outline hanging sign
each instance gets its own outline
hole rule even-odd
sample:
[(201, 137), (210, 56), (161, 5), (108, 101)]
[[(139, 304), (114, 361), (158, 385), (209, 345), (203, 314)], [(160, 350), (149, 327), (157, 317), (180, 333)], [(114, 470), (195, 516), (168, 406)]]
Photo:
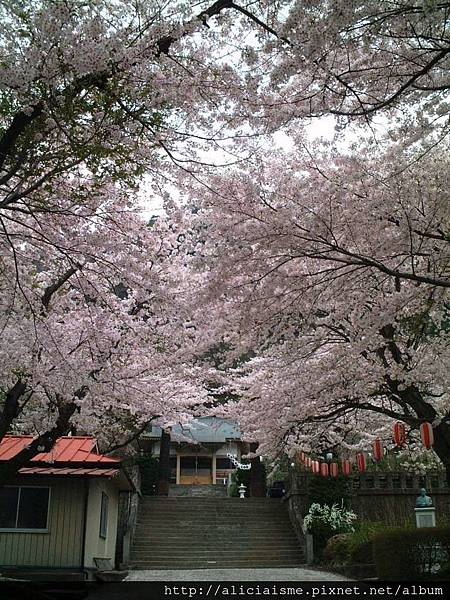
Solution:
[(245, 463), (240, 463), (235, 456), (227, 452), (227, 456), (235, 467), (241, 470), (247, 470), (251, 469), (251, 465), (250, 463), (244, 464)]

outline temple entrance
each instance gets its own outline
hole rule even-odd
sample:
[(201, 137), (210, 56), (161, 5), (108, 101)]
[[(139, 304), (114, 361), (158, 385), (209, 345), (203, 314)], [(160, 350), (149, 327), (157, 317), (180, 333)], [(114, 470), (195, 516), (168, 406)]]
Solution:
[(204, 455), (191, 455), (187, 456), (180, 456), (180, 475), (179, 484), (210, 485), (213, 483), (212, 464), (212, 457)]

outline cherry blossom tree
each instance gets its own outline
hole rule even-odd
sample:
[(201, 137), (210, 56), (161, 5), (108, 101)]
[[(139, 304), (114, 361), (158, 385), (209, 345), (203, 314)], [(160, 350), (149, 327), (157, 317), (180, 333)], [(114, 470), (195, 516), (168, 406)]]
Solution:
[(185, 313), (174, 295), (173, 277), (175, 272), (171, 235), (157, 226), (148, 227), (138, 215), (127, 209), (127, 197), (113, 185), (91, 198), (89, 203), (75, 210), (72, 205), (71, 184), (62, 184), (58, 191), (61, 207), (68, 206), (71, 211), (47, 214), (36, 224), (30, 215), (8, 221), (8, 230), (2, 241), (1, 381), (3, 401), (0, 413), (0, 437), (11, 431), (36, 434), (36, 439), (8, 469), (6, 475), (35, 454), (40, 447), (50, 448), (58, 436), (72, 432), (96, 435), (104, 448), (114, 447), (126, 440), (126, 430), (139, 432), (155, 417), (164, 417), (165, 421), (188, 419), (194, 406), (202, 402), (201, 376), (189, 360), (190, 345)]
[[(392, 419), (404, 420), (414, 433), (423, 421), (433, 422), (436, 452), (450, 474), (450, 417), (447, 391), (449, 254), (448, 171), (448, 6), (445, 2), (414, 5), (402, 2), (312, 2), (272, 4), (264, 25), (268, 87), (256, 119), (270, 123), (270, 127), (285, 126), (293, 142), (293, 153), (284, 155), (271, 154), (225, 174), (185, 182), (193, 215), (185, 227), (192, 239), (191, 262), (206, 275), (202, 298), (209, 308), (197, 314), (202, 334), (200, 345), (225, 348), (224, 369), (243, 356), (254, 357), (235, 372), (234, 387), (243, 400), (221, 407), (222, 413), (238, 414), (244, 429), (260, 442), (259, 453), (272, 453), (278, 449), (317, 448), (339, 445), (341, 449), (367, 448), (377, 434), (390, 439)], [(339, 128), (346, 127), (362, 141), (345, 150), (340, 146), (307, 148), (303, 125), (323, 115), (334, 115)], [(248, 50), (256, 66), (260, 54)]]
[(404, 153), (402, 147), (390, 147), (380, 156), (380, 147), (366, 146), (366, 151), (337, 158), (313, 155), (304, 149), (290, 155), (274, 152), (248, 170), (239, 170), (209, 179), (208, 193), (199, 185), (189, 191), (197, 210), (190, 221), (192, 237), (200, 231), (193, 265), (206, 272), (203, 293), (209, 307), (207, 323), (199, 313), (208, 340), (220, 340), (231, 348), (223, 363), (226, 368), (239, 356), (254, 356), (232, 371), (233, 386), (242, 399), (220, 410), (238, 415), (246, 432), (260, 442), (259, 452), (270, 455), (277, 451), (316, 450), (337, 446), (341, 451), (368, 448), (378, 435), (391, 442), (393, 420), (403, 420), (414, 433), (425, 420), (434, 424), (435, 451), (449, 472), (450, 440), (450, 409), (448, 393), (450, 306), (448, 297), (450, 257), (448, 175), (445, 149), (441, 146), (417, 162), (413, 153)]
[[(189, 361), (190, 344), (183, 308), (173, 293), (171, 281), (185, 277), (175, 264), (170, 230), (149, 229), (138, 215), (137, 187), (145, 173), (148, 193), (160, 192), (160, 182), (171, 178), (171, 168), (195, 165), (205, 147), (215, 142), (218, 148), (231, 137), (243, 138), (238, 126), (248, 120), (247, 97), (241, 97), (245, 75), (222, 59), (227, 50), (216, 47), (219, 30), (209, 30), (207, 23), (232, 5), (223, 1), (166, 5), (155, 2), (84, 2), (43, 0), (39, 2), (3, 2), (1, 8), (0, 45), (2, 52), (0, 75), (1, 128), (0, 133), (0, 220), (2, 309), (0, 438), (11, 430), (37, 433), (34, 441), (15, 462), (14, 469), (44, 447), (47, 451), (59, 435), (76, 430), (109, 437), (110, 447), (122, 443), (114, 439), (125, 421), (139, 432), (154, 416), (163, 415), (166, 421), (185, 418), (189, 409), (203, 400), (197, 371)], [(235, 11), (244, 18), (249, 18), (236, 7)], [(233, 39), (241, 26), (236, 24)], [(226, 45), (233, 47), (231, 36)]]
[[(447, 112), (448, 68), (447, 3), (338, 2), (278, 0), (176, 2), (6, 0), (0, 8), (0, 109), (0, 221), (2, 306), (0, 437), (13, 427), (39, 433), (23, 460), (74, 426), (84, 431), (119, 430), (124, 416), (137, 431), (156, 415), (179, 419), (204, 397), (199, 389), (206, 376), (194, 359), (220, 341), (229, 349), (228, 362), (246, 353), (255, 357), (235, 381), (244, 400), (238, 408), (261, 451), (282, 444), (312, 443), (320, 422), (340, 440), (349, 441), (340, 428), (374, 413), (383, 427), (387, 416), (403, 419), (414, 427), (425, 418), (434, 421), (439, 456), (449, 446), (442, 365), (446, 355), (448, 239), (447, 179), (442, 157), (448, 126)], [(256, 158), (260, 140), (284, 126), (299, 149), (305, 122), (330, 113), (341, 127), (354, 122), (372, 128), (376, 113), (388, 120), (388, 134), (382, 145), (336, 159), (321, 149), (289, 155)], [(145, 175), (147, 196), (163, 195), (172, 224), (150, 228), (138, 217), (138, 189)], [(172, 188), (186, 174), (194, 210), (187, 231)], [(214, 162), (249, 166), (211, 176)], [(197, 280), (210, 285), (197, 297)], [(411, 400), (415, 393), (428, 408), (423, 409)], [(272, 405), (274, 388), (285, 396)], [(202, 302), (204, 314), (189, 314)], [(379, 408), (394, 402), (391, 414)]]

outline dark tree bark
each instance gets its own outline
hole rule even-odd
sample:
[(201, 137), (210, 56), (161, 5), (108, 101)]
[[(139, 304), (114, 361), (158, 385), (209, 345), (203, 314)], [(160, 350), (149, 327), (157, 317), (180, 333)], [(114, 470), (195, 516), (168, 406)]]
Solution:
[(433, 448), (434, 451), (443, 464), (446, 472), (446, 478), (447, 484), (450, 488), (450, 423), (442, 423), (434, 428), (433, 427), (434, 438), (435, 442)]
[[(264, 468), (259, 456), (255, 458), (251, 459), (250, 480), (250, 497), (266, 497), (266, 486)], [(256, 452), (258, 447), (258, 443), (250, 443), (250, 452)]]
[(2, 410), (0, 414), (0, 442), (10, 429), (11, 425), (20, 412), (20, 402), (26, 392), (27, 388), (26, 383), (19, 379), (11, 388), (10, 388), (6, 394)]
[(170, 434), (162, 430), (160, 441), (159, 471), (157, 490), (157, 496), (168, 496), (169, 491), (170, 471)]
[(54, 427), (36, 438), (25, 448), (14, 457), (14, 459), (0, 465), (0, 489), (12, 481), (22, 467), (26, 466), (33, 457), (42, 452), (49, 452), (54, 446), (58, 438), (69, 433), (71, 424), (70, 419), (78, 408), (75, 403), (63, 404), (58, 410), (59, 414)]

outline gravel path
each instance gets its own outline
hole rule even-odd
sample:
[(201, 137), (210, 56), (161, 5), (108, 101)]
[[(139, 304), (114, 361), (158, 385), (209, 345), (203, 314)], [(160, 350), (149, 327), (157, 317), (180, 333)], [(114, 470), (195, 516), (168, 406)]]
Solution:
[(130, 572), (125, 581), (343, 581), (348, 579), (341, 575), (324, 571), (305, 568), (261, 568), (259, 569), (206, 569), (184, 570), (135, 570)]

